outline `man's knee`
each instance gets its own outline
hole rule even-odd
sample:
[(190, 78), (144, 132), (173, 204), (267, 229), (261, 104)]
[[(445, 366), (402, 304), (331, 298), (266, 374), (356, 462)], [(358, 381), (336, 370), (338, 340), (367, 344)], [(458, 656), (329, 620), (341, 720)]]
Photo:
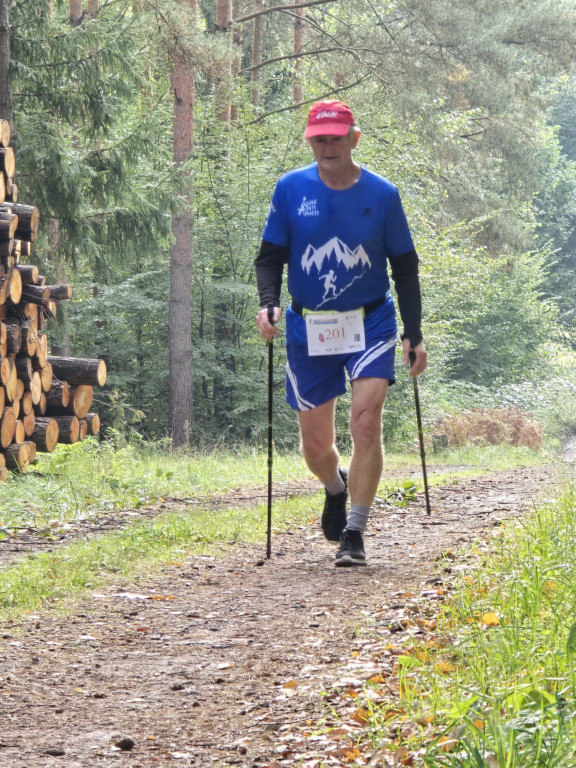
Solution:
[(381, 410), (366, 408), (353, 413), (350, 420), (350, 430), (355, 446), (363, 444), (370, 445), (376, 440), (381, 440)]
[(308, 433), (305, 435), (301, 434), (301, 441), (300, 445), (301, 451), (304, 456), (309, 462), (316, 463), (322, 461), (332, 449), (332, 441), (318, 434)]

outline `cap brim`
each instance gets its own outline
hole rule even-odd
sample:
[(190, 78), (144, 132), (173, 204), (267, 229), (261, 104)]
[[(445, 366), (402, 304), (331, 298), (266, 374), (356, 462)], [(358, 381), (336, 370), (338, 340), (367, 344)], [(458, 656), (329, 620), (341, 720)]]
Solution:
[(340, 123), (333, 123), (323, 122), (325, 123), (306, 127), (305, 132), (305, 137), (307, 138), (319, 136), (328, 136), (332, 135), (337, 136), (344, 136), (348, 134), (352, 125)]

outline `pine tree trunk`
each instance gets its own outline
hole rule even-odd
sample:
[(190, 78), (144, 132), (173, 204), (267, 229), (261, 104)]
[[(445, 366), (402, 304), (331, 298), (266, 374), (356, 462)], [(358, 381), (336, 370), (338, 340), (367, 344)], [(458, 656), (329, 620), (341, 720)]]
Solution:
[[(54, 336), (54, 342), (52, 346), (53, 354), (63, 356), (70, 356), (69, 319), (69, 311), (67, 303), (60, 306), (53, 332)], [(63, 257), (60, 252), (60, 221), (56, 218), (52, 217), (48, 219), (47, 227), (52, 257), (57, 263), (56, 268), (56, 278), (58, 282), (67, 282), (67, 275)], [(62, 351), (56, 351), (56, 344)]]
[(294, 61), (293, 78), (293, 100), (294, 104), (300, 104), (303, 100), (303, 95), (302, 80), (300, 71), (301, 67), (301, 61), (299, 57), (304, 44), (305, 32), (305, 8), (298, 8), (294, 10), (294, 40), (293, 51), (296, 57)]
[[(231, 74), (231, 57), (229, 54), (223, 63), (221, 75), (217, 80), (215, 86), (215, 99), (216, 119), (227, 124), (231, 122), (231, 103), (230, 96)], [(232, 21), (232, 0), (216, 0), (216, 22), (215, 26), (218, 33), (227, 33)]]
[[(191, 330), (192, 278), (192, 226), (193, 222), (191, 174), (187, 173), (184, 179), (186, 202), (180, 214), (172, 219), (172, 230), (174, 238), (170, 254), (169, 340), (169, 366), (170, 382), (169, 405), (169, 427), (174, 446), (182, 446), (190, 441), (192, 426), (192, 351)], [(190, 158), (193, 150), (194, 105), (195, 89), (194, 80), (195, 74), (186, 60), (176, 60), (171, 71), (171, 84), (174, 96), (173, 115), (173, 144), (175, 165), (180, 166)], [(197, 0), (180, 0), (182, 6), (195, 11)]]
[[(11, 129), (13, 129), (13, 113), (9, 65), (10, 67), (10, 36), (9, 13), (9, 0), (0, 0), (0, 117), (7, 122)], [(7, 146), (7, 142), (2, 141), (2, 146)], [(5, 129), (1, 132), (5, 136)]]
[[(241, 25), (237, 25), (233, 28), (232, 37), (232, 53), (230, 63), (230, 79), (232, 85), (233, 83), (232, 72), (238, 72), (241, 68), (243, 51), (242, 48), (242, 29)], [(231, 121), (238, 121), (238, 102), (234, 97), (231, 104)], [(233, 6), (231, 12), (233, 18), (239, 15), (239, 8), (240, 0), (233, 0)]]
[[(251, 63), (254, 68), (261, 63), (262, 55), (262, 35), (263, 15), (255, 17), (253, 24), (252, 49), (252, 59)], [(251, 94), (251, 102), (253, 106), (257, 106), (259, 101), (259, 91), (260, 69), (258, 68), (251, 71), (251, 81), (252, 85)], [(255, 12), (259, 10), (263, 7), (263, 0), (254, 0), (253, 8)]]
[(82, 20), (82, 5), (81, 0), (69, 0), (69, 19), (71, 27), (75, 27), (79, 26)]

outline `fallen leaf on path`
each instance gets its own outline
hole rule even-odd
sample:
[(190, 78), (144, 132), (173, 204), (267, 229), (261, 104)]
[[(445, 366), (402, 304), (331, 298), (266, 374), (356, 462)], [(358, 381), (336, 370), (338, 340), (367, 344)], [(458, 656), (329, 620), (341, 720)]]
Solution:
[(369, 678), (368, 677), (368, 682), (376, 684), (381, 684), (386, 682), (386, 678), (380, 673), (374, 675)]
[(351, 733), (354, 732), (352, 728), (348, 726), (341, 726), (343, 727), (334, 728), (324, 734), (324, 738), (328, 740), (339, 740), (345, 738), (349, 738)]
[(450, 752), (454, 750), (458, 743), (457, 739), (450, 737), (446, 737), (442, 736), (437, 742), (443, 752)]
[(360, 724), (365, 726), (369, 722), (370, 718), (370, 714), (368, 710), (364, 708), (359, 708), (351, 714), (351, 719)]
[(389, 709), (385, 711), (384, 716), (384, 720), (388, 720), (392, 719), (396, 717), (405, 715), (405, 710), (401, 708), (396, 709)]

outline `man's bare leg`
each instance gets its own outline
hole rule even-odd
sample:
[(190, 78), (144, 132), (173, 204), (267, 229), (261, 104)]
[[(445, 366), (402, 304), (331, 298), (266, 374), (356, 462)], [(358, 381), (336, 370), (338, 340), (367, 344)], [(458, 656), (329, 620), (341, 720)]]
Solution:
[(366, 566), (363, 536), (367, 523), (371, 506), (380, 481), (383, 463), (381, 431), (381, 416), (388, 385), (388, 380), (374, 378), (356, 379), (352, 384), (352, 403), (350, 421), (350, 429), (353, 442), (353, 454), (349, 472), (350, 510), (345, 527), (341, 533), (339, 549), (336, 554), (335, 566), (339, 567)]
[(350, 429), (353, 442), (353, 452), (349, 475), (350, 504), (360, 506), (369, 510), (376, 494), (381, 477), (383, 464), (382, 431), (382, 411), (388, 387), (388, 380), (375, 378), (359, 378), (352, 383), (352, 401), (350, 421)]
[(305, 411), (298, 411), (301, 441), (301, 451), (310, 470), (325, 485), (331, 482), (338, 471), (340, 457), (335, 442), (335, 412), (336, 398), (315, 408)]
[(336, 399), (308, 411), (299, 412), (299, 417), (301, 436), (301, 450), (310, 469), (321, 481), (325, 488), (325, 499), (321, 519), (321, 526), (325, 537), (330, 541), (339, 541), (347, 522), (348, 493), (346, 483), (346, 475), (339, 468), (339, 454), (335, 442), (335, 409)]

